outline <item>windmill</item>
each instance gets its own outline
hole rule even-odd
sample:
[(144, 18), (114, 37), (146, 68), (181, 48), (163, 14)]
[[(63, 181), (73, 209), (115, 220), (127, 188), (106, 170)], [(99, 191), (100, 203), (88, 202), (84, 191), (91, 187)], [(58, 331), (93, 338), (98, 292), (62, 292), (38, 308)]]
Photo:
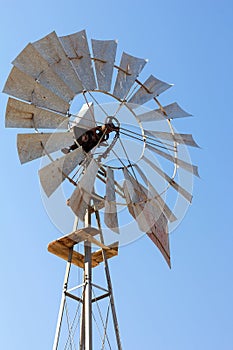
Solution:
[[(193, 175), (198, 176), (198, 168), (190, 162), (187, 146), (198, 147), (191, 134), (181, 134), (176, 132), (172, 123), (173, 119), (191, 116), (175, 102), (162, 106), (158, 99), (159, 95), (169, 89), (171, 85), (151, 75), (142, 82), (138, 78), (148, 61), (122, 52), (119, 65), (115, 65), (117, 48), (117, 42), (113, 40), (91, 40), (91, 49), (84, 30), (70, 35), (59, 37), (53, 32), (38, 41), (28, 44), (13, 62), (13, 66), (4, 88), (4, 92), (10, 95), (6, 110), (6, 127), (29, 129), (30, 132), (17, 134), (17, 143), (19, 158), (22, 164), (41, 158), (46, 160), (39, 171), (40, 182), (46, 196), (51, 199), (62, 186), (69, 186), (69, 195), (66, 199), (67, 210), (73, 213), (74, 221), (73, 231), (51, 242), (47, 247), (50, 252), (67, 261), (61, 302), (53, 348), (58, 349), (65, 306), (68, 298), (76, 301), (80, 307), (79, 349), (91, 350), (93, 345), (92, 318), (93, 304), (108, 297), (112, 316), (117, 348), (122, 349), (114, 300), (108, 260), (118, 254), (119, 245), (138, 237), (130, 235), (130, 222), (125, 223), (126, 209), (132, 223), (138, 225), (138, 232), (146, 234), (161, 252), (170, 267), (169, 228), (178, 218), (174, 209), (170, 208), (169, 190), (187, 203), (192, 201), (191, 190), (182, 184), (182, 173), (188, 178), (188, 187), (191, 187)], [(73, 266), (83, 269), (83, 282), (74, 288), (68, 289), (70, 271)], [(103, 264), (107, 284), (107, 288), (94, 284), (92, 277), (92, 269)], [(107, 323), (108, 313), (103, 327), (102, 350), (109, 341), (107, 334)], [(69, 337), (70, 349), (74, 342), (72, 335), (74, 329), (73, 322), (69, 329)], [(92, 296), (95, 286), (102, 294)], [(82, 252), (75, 250), (82, 244)], [(74, 104), (77, 110), (73, 113)], [(73, 292), (82, 291), (79, 295)]]

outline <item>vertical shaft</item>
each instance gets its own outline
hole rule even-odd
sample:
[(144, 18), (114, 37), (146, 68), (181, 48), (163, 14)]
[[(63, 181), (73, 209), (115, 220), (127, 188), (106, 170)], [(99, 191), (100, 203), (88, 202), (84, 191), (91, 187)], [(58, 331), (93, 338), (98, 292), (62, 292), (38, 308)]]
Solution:
[[(84, 294), (84, 299), (85, 327), (85, 350), (92, 350), (92, 272), (91, 249), (91, 245), (87, 240), (84, 244), (84, 285), (85, 283), (84, 289), (85, 287)], [(89, 208), (88, 209), (85, 219), (85, 227), (89, 227), (91, 224), (91, 216)]]

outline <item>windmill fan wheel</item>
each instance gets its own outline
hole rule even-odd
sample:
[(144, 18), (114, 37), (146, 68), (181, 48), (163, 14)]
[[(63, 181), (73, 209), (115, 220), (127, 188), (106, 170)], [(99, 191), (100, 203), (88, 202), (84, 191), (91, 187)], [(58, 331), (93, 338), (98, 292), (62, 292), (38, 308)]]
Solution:
[(122, 52), (119, 65), (115, 64), (118, 43), (114, 40), (92, 40), (89, 46), (85, 30), (84, 30), (73, 34), (60, 37), (54, 32), (33, 43), (29, 43), (16, 58), (4, 88), (4, 92), (11, 96), (8, 101), (6, 113), (6, 127), (25, 129), (29, 129), (29, 133), (20, 133), (17, 137), (18, 156), (22, 164), (43, 157), (47, 158), (47, 164), (39, 170), (40, 181), (43, 189), (48, 197), (52, 196), (65, 180), (73, 190), (66, 202), (77, 218), (83, 221), (88, 207), (92, 210), (101, 210), (104, 224), (116, 239), (122, 225), (119, 221), (119, 213), (126, 207), (129, 214), (137, 224), (140, 231), (145, 232), (160, 250), (170, 266), (170, 258), (168, 233), (170, 224), (178, 219), (166, 199), (167, 192), (171, 190), (189, 203), (192, 199), (192, 195), (179, 180), (177, 172), (181, 171), (190, 176), (198, 176), (198, 168), (183, 156), (188, 154), (187, 147), (198, 147), (191, 134), (180, 134), (175, 131), (172, 123), (173, 119), (190, 117), (175, 101), (163, 107), (158, 99), (159, 95), (165, 92), (171, 85), (151, 75), (142, 82), (137, 79), (148, 61)]

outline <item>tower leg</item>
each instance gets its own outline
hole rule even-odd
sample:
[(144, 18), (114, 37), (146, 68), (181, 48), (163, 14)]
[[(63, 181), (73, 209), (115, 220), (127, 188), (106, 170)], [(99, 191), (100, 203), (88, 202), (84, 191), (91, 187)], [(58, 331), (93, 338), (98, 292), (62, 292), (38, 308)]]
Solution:
[[(69, 316), (67, 319), (69, 334), (68, 342), (74, 335), (79, 322), (80, 320), (79, 346), (79, 350), (93, 350), (92, 309), (92, 304), (97, 302), (105, 298), (110, 297), (109, 301), (105, 325), (102, 318), (102, 325), (104, 326), (102, 342), (102, 348), (103, 350), (106, 339), (110, 346), (110, 344), (107, 332), (108, 319), (110, 307), (112, 312), (112, 316), (115, 332), (118, 350), (122, 350), (118, 324), (115, 307), (112, 286), (106, 252), (106, 248), (102, 249), (103, 258), (99, 260), (104, 262), (106, 280), (108, 285), (107, 289), (92, 283), (92, 269), (96, 264), (92, 265), (92, 248), (91, 244), (88, 240), (84, 241), (84, 254), (73, 251), (73, 247), (80, 241), (72, 236), (79, 235), (82, 237), (83, 233), (90, 232), (88, 231), (95, 233), (93, 227), (90, 230), (80, 229), (76, 231), (77, 227), (73, 227), (76, 232), (73, 232), (69, 235), (65, 236), (58, 240), (50, 243), (49, 247), (51, 252), (63, 258), (65, 253), (67, 262), (62, 295), (53, 347), (53, 350), (58, 350), (60, 334), (61, 332), (64, 310), (67, 306), (67, 297), (72, 299), (79, 303), (77, 310), (74, 316), (73, 322), (70, 324)], [(83, 283), (68, 290), (68, 284), (71, 267), (71, 262), (75, 265), (82, 267), (83, 273)], [(100, 219), (98, 211), (94, 211), (99, 229), (100, 240), (104, 245), (104, 239), (102, 233)], [(91, 227), (91, 216), (92, 212), (88, 208), (85, 218), (85, 227)], [(97, 288), (103, 292), (99, 295), (97, 297), (93, 298), (92, 288)], [(83, 288), (82, 295), (80, 298), (78, 289)], [(93, 253), (94, 256), (99, 256), (100, 250), (98, 254)], [(81, 308), (81, 312), (80, 319), (78, 316)], [(114, 252), (109, 255), (115, 256)]]
[(66, 270), (64, 279), (62, 296), (60, 306), (57, 323), (54, 341), (53, 348), (53, 350), (57, 350), (58, 348), (59, 339), (62, 321), (64, 310), (66, 299), (66, 294), (68, 283), (71, 265), (72, 256), (73, 250), (73, 248), (70, 248), (68, 261), (66, 266)]
[[(85, 350), (84, 346), (85, 332), (85, 311), (84, 307), (85, 308), (84, 304), (82, 305), (81, 316), (80, 333), (80, 337), (79, 350)], [(83, 291), (83, 296), (84, 294), (84, 289)]]
[[(87, 240), (84, 244), (84, 289), (85, 287), (84, 294), (84, 315), (85, 322), (84, 320), (85, 328), (85, 350), (92, 350), (92, 266), (91, 249), (91, 245)], [(90, 210), (88, 209), (86, 214), (85, 221), (85, 227), (89, 227), (91, 224), (91, 217)]]
[[(110, 295), (110, 301), (112, 313), (113, 321), (115, 332), (118, 349), (118, 350), (122, 350), (119, 328), (117, 317), (114, 300), (112, 284), (110, 274), (108, 263), (105, 250), (102, 250), (103, 257), (105, 269), (105, 273), (108, 286), (108, 288)], [(104, 243), (104, 241), (102, 232), (101, 227), (100, 216), (98, 211), (95, 211), (95, 214), (98, 227), (100, 231), (100, 237), (101, 243), (105, 244)]]
[(90, 242), (85, 242), (85, 257), (84, 259), (85, 263), (84, 272), (85, 276), (84, 289), (85, 287), (84, 296), (84, 307), (85, 323), (84, 321), (85, 327), (85, 350), (92, 350), (92, 283), (91, 285), (92, 278), (91, 257), (91, 247), (89, 243)]

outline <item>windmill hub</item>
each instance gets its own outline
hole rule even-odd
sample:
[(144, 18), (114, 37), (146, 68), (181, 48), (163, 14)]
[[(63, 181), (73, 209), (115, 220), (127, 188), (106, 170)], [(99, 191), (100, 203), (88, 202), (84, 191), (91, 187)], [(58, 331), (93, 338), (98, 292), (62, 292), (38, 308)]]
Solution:
[(115, 126), (113, 123), (108, 121), (108, 122), (100, 126), (97, 126), (88, 130), (81, 127), (75, 126), (71, 129), (73, 130), (74, 142), (69, 148), (63, 148), (62, 151), (65, 155), (66, 154), (82, 146), (83, 150), (87, 153), (91, 151), (94, 147), (97, 147), (103, 145), (103, 143), (109, 139), (109, 135), (111, 132), (115, 132), (119, 135), (119, 126)]

